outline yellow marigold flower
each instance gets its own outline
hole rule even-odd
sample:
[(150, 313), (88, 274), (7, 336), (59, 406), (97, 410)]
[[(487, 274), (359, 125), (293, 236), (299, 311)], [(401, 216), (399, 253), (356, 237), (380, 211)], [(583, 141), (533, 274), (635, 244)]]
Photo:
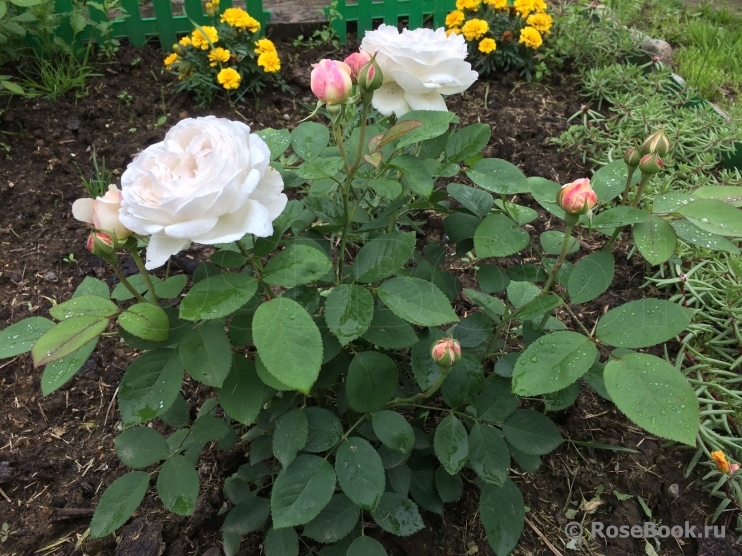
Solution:
[(478, 19), (471, 19), (464, 24), (462, 28), (462, 33), (467, 41), (472, 41), (481, 38), (489, 29), (488, 23), (484, 20)]
[(221, 15), (221, 22), (226, 23), (232, 27), (244, 30), (248, 30), (254, 33), (260, 30), (261, 27), (259, 22), (248, 14), (245, 10), (238, 8), (229, 8)]
[(548, 34), (553, 24), (553, 21), (551, 16), (545, 13), (536, 13), (531, 15), (527, 19), (527, 24), (543, 34)]
[(210, 61), (210, 66), (215, 67), (219, 62), (224, 63), (228, 61), (231, 57), (231, 53), (226, 49), (219, 47), (215, 48), (209, 53), (208, 58)]
[(543, 41), (541, 36), (539, 32), (534, 28), (529, 26), (525, 26), (520, 32), (519, 42), (525, 45), (526, 47), (536, 49), (541, 46)]
[(478, 50), (485, 54), (489, 54), (495, 50), (496, 50), (496, 43), (494, 39), (490, 38), (485, 38), (480, 41), (478, 46)]
[(451, 12), (446, 16), (445, 23), (446, 27), (451, 28), (460, 27), (464, 21), (465, 17), (464, 12), (457, 10)]
[(214, 5), (212, 6), (218, 6), (220, 4), (220, 0), (212, 0), (212, 2), (210, 2)]
[(218, 34), (216, 28), (209, 26), (202, 26), (201, 29), (194, 30), (191, 37), (191, 41), (194, 47), (206, 50), (210, 48), (210, 43), (213, 44), (218, 41)]
[(224, 89), (229, 90), (233, 89), (237, 89), (240, 85), (241, 78), (239, 73), (232, 68), (223, 68), (217, 75), (217, 79), (218, 83), (222, 85)]
[(546, 2), (543, 0), (534, 0), (534, 10), (537, 12), (546, 12), (548, 8)]
[(266, 73), (273, 73), (278, 71), (281, 69), (281, 65), (280, 60), (276, 52), (264, 52), (260, 54), (257, 61), (257, 65), (263, 68)]
[(457, 10), (467, 10), (474, 11), (478, 10), (482, 0), (456, 0), (456, 6)]
[(453, 34), (456, 35), (460, 35), (461, 33), (461, 29), (459, 28), (451, 28), (447, 30), (446, 31), (446, 36), (449, 36)]
[(260, 55), (261, 54), (269, 52), (276, 52), (276, 48), (274, 44), (271, 40), (263, 38), (265, 39), (260, 39), (256, 41), (256, 47), (254, 50), (255, 53)]
[(180, 39), (178, 44), (179, 44), (184, 47), (186, 47), (192, 45), (192, 42), (190, 37), (189, 36), (185, 36)]
[(261, 28), (261, 24), (255, 18), (249, 17), (247, 22), (246, 25), (247, 30), (248, 30), (253, 33), (257, 33)]
[(535, 4), (534, 0), (514, 0), (513, 5), (515, 9), (523, 18), (527, 18), (529, 14), (535, 10)]
[(504, 9), (508, 8), (508, 0), (485, 0), (488, 6), (492, 8), (493, 9)]
[(169, 55), (164, 59), (164, 64), (166, 68), (166, 69), (170, 70), (175, 63), (179, 58), (178, 54), (177, 53), (173, 53)]
[(710, 454), (711, 459), (716, 463), (717, 468), (720, 472), (725, 474), (729, 473), (730, 469), (730, 465), (727, 460), (724, 453), (721, 451), (715, 451)]

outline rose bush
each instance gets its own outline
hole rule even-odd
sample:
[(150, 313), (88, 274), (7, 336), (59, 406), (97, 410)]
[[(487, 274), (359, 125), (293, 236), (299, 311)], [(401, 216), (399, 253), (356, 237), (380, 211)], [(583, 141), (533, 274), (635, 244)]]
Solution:
[(147, 252), (147, 270), (162, 266), (170, 256), (179, 252), (191, 243), (212, 244), (234, 241), (249, 233), (263, 238), (274, 233), (271, 223), (283, 210), (288, 200), (283, 191), (283, 181), (279, 173), (269, 166), (270, 152), (265, 142), (258, 135), (251, 134), (248, 126), (239, 122), (209, 116), (182, 120), (168, 131), (163, 141), (147, 148), (132, 162), (122, 176), (122, 203), (119, 220), (128, 228), (141, 236), (151, 235)]
[(386, 116), (393, 114), (399, 117), (412, 110), (447, 110), (443, 96), (462, 92), (473, 84), (478, 75), (465, 60), (467, 49), (463, 37), (452, 35), (447, 37), (444, 29), (419, 29), (412, 31), (405, 29), (400, 33), (396, 27), (382, 24), (377, 30), (366, 33), (360, 49), (372, 56), (376, 53), (376, 59), (383, 73), (385, 83), (374, 94), (373, 107)]

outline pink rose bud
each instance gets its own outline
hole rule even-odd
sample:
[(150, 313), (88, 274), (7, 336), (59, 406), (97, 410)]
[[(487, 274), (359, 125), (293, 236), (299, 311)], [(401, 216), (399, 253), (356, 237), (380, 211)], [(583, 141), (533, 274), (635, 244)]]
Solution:
[(314, 65), (311, 74), (311, 88), (314, 94), (322, 101), (330, 106), (339, 104), (346, 100), (350, 95), (352, 91), (351, 69), (346, 63), (327, 59), (323, 59), (319, 63)]
[(90, 224), (97, 230), (102, 230), (111, 235), (115, 236), (118, 241), (126, 238), (133, 233), (125, 227), (119, 220), (119, 211), (121, 206), (122, 198), (121, 193), (115, 185), (109, 185), (109, 189), (103, 197), (78, 199), (73, 203), (72, 210), (73, 216), (78, 220)]
[(640, 171), (645, 174), (652, 175), (658, 173), (663, 167), (664, 169), (664, 164), (657, 152), (649, 154), (642, 157), (640, 161), (639, 168)]
[(624, 162), (629, 166), (634, 168), (638, 166), (642, 157), (642, 153), (639, 149), (635, 147), (630, 147), (626, 152), (624, 156)]
[(597, 204), (597, 196), (591, 187), (590, 180), (586, 178), (582, 178), (563, 186), (559, 191), (557, 195), (557, 204), (568, 214), (580, 215), (585, 213)]
[(458, 363), (461, 359), (461, 350), (459, 342), (451, 338), (443, 338), (437, 342), (432, 346), (431, 353), (432, 358), (440, 367), (449, 368)]
[(114, 253), (116, 248), (114, 240), (107, 234), (103, 232), (97, 231), (90, 234), (86, 242), (86, 247), (90, 252), (103, 258), (107, 257)]
[(358, 75), (360, 71), (372, 58), (364, 51), (359, 51), (348, 56), (343, 62), (350, 67), (351, 73), (351, 79), (353, 83), (357, 83)]
[(642, 144), (642, 153), (646, 155), (653, 153), (656, 153), (660, 156), (666, 156), (671, 147), (669, 139), (665, 133), (664, 129), (660, 129), (647, 137)]
[(383, 84), (383, 73), (374, 56), (366, 65), (362, 67), (358, 75), (358, 83), (360, 88), (363, 92), (370, 93), (380, 88)]

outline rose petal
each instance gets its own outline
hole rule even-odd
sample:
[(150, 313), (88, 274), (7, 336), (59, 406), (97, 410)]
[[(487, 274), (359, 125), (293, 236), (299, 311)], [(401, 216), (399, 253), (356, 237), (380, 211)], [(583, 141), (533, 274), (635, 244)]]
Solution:
[(374, 92), (372, 104), (375, 109), (385, 116), (390, 116), (393, 112), (398, 118), (412, 109), (405, 100), (405, 94), (403, 89), (394, 82), (386, 83), (380, 88)]
[(186, 239), (169, 237), (163, 233), (159, 233), (151, 236), (149, 244), (147, 248), (145, 268), (148, 270), (152, 270), (164, 265), (172, 255), (176, 254), (183, 250), (190, 244), (190, 240)]
[(72, 206), (72, 214), (77, 220), (93, 225), (94, 201), (90, 198), (83, 198), (75, 201)]
[(407, 93), (404, 96), (406, 101), (413, 110), (424, 110), (447, 111), (447, 107), (440, 93), (436, 91), (432, 91), (423, 95), (418, 95)]

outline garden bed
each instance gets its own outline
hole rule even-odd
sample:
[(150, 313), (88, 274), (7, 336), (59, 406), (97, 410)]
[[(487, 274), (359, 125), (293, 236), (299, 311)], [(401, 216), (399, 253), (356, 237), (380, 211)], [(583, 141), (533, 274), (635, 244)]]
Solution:
[[(86, 195), (80, 176), (92, 177), (91, 146), (117, 177), (138, 151), (160, 140), (168, 129), (182, 118), (212, 114), (244, 121), (254, 129), (295, 127), (315, 101), (309, 89), (309, 68), (323, 53), (280, 44), (285, 77), (294, 95), (271, 91), (234, 109), (221, 100), (205, 110), (184, 94), (173, 94), (173, 78), (161, 74), (161, 51), (123, 47), (115, 63), (98, 67), (101, 76), (89, 81), (86, 97), (69, 94), (53, 104), (43, 100), (14, 99), (0, 118), (3, 130), (0, 169), (0, 262), (0, 329), (31, 315), (46, 315), (52, 304), (67, 300), (85, 276), (108, 278), (103, 262), (85, 251), (86, 227), (71, 217), (71, 202)], [(133, 352), (112, 338), (106, 338), (72, 383), (44, 399), (41, 395), (40, 371), (33, 369), (30, 357), (23, 356), (1, 363), (0, 381), (0, 523), (7, 522), (14, 533), (0, 548), (3, 554), (72, 554), (104, 489), (125, 471), (112, 447), (120, 426), (115, 399), (118, 384)], [(709, 525), (713, 507), (707, 495), (694, 486), (694, 477), (682, 477), (693, 450), (661, 449), (662, 441), (636, 428), (611, 405), (585, 386), (575, 405), (553, 416), (566, 439), (627, 447), (632, 453), (564, 444), (545, 458), (539, 473), (510, 475), (524, 493), (528, 521), (516, 554), (554, 554), (567, 552), (563, 526), (573, 520), (596, 521), (618, 526), (652, 521), (666, 525)], [(568, 128), (567, 118), (579, 109), (581, 102), (569, 75), (536, 86), (520, 83), (513, 74), (478, 83), (465, 93), (449, 99), (449, 107), (465, 123), (483, 122), (493, 127), (492, 140), (483, 154), (508, 160), (530, 175), (565, 183), (589, 173), (575, 158), (559, 151), (548, 141)], [(147, 496), (136, 516), (146, 523), (147, 534), (127, 536), (117, 554), (157, 554), (162, 540), (165, 555), (202, 554), (220, 543), (221, 484), (247, 459), (241, 447), (223, 453), (214, 445), (203, 452), (198, 468), (202, 488), (194, 516), (185, 518), (166, 512), (155, 495)], [(406, 539), (377, 534), (392, 556), (492, 554), (477, 515), (477, 489), (472, 488), (442, 517), (425, 512), (426, 529)], [(729, 511), (716, 523), (727, 527), (727, 539), (664, 539), (661, 554), (737, 554)], [(631, 298), (642, 297), (643, 264), (619, 256), (614, 292), (631, 292)], [(618, 538), (594, 544), (598, 554), (644, 554), (644, 540)], [(627, 301), (608, 291), (580, 315), (589, 329), (605, 309)], [(188, 275), (210, 249), (184, 251), (174, 259), (174, 267)], [(212, 394), (207, 387), (188, 379), (184, 393), (193, 410)], [(83, 543), (84, 554), (114, 554), (114, 537)], [(243, 541), (241, 555), (261, 555), (262, 535), (253, 533)], [(433, 218), (425, 231), (429, 239), (446, 240), (439, 220)], [(549, 215), (542, 211), (531, 232), (536, 235), (551, 226)], [(454, 305), (462, 315), (470, 306), (462, 294)], [(450, 250), (450, 269), (465, 268)], [(137, 545), (146, 538), (156, 539), (148, 552)], [(639, 496), (651, 510), (651, 519), (643, 512)], [(471, 271), (461, 271), (461, 281), (471, 280)], [(133, 263), (124, 261), (124, 269), (136, 273)], [(588, 247), (593, 243), (587, 234), (582, 239)]]

